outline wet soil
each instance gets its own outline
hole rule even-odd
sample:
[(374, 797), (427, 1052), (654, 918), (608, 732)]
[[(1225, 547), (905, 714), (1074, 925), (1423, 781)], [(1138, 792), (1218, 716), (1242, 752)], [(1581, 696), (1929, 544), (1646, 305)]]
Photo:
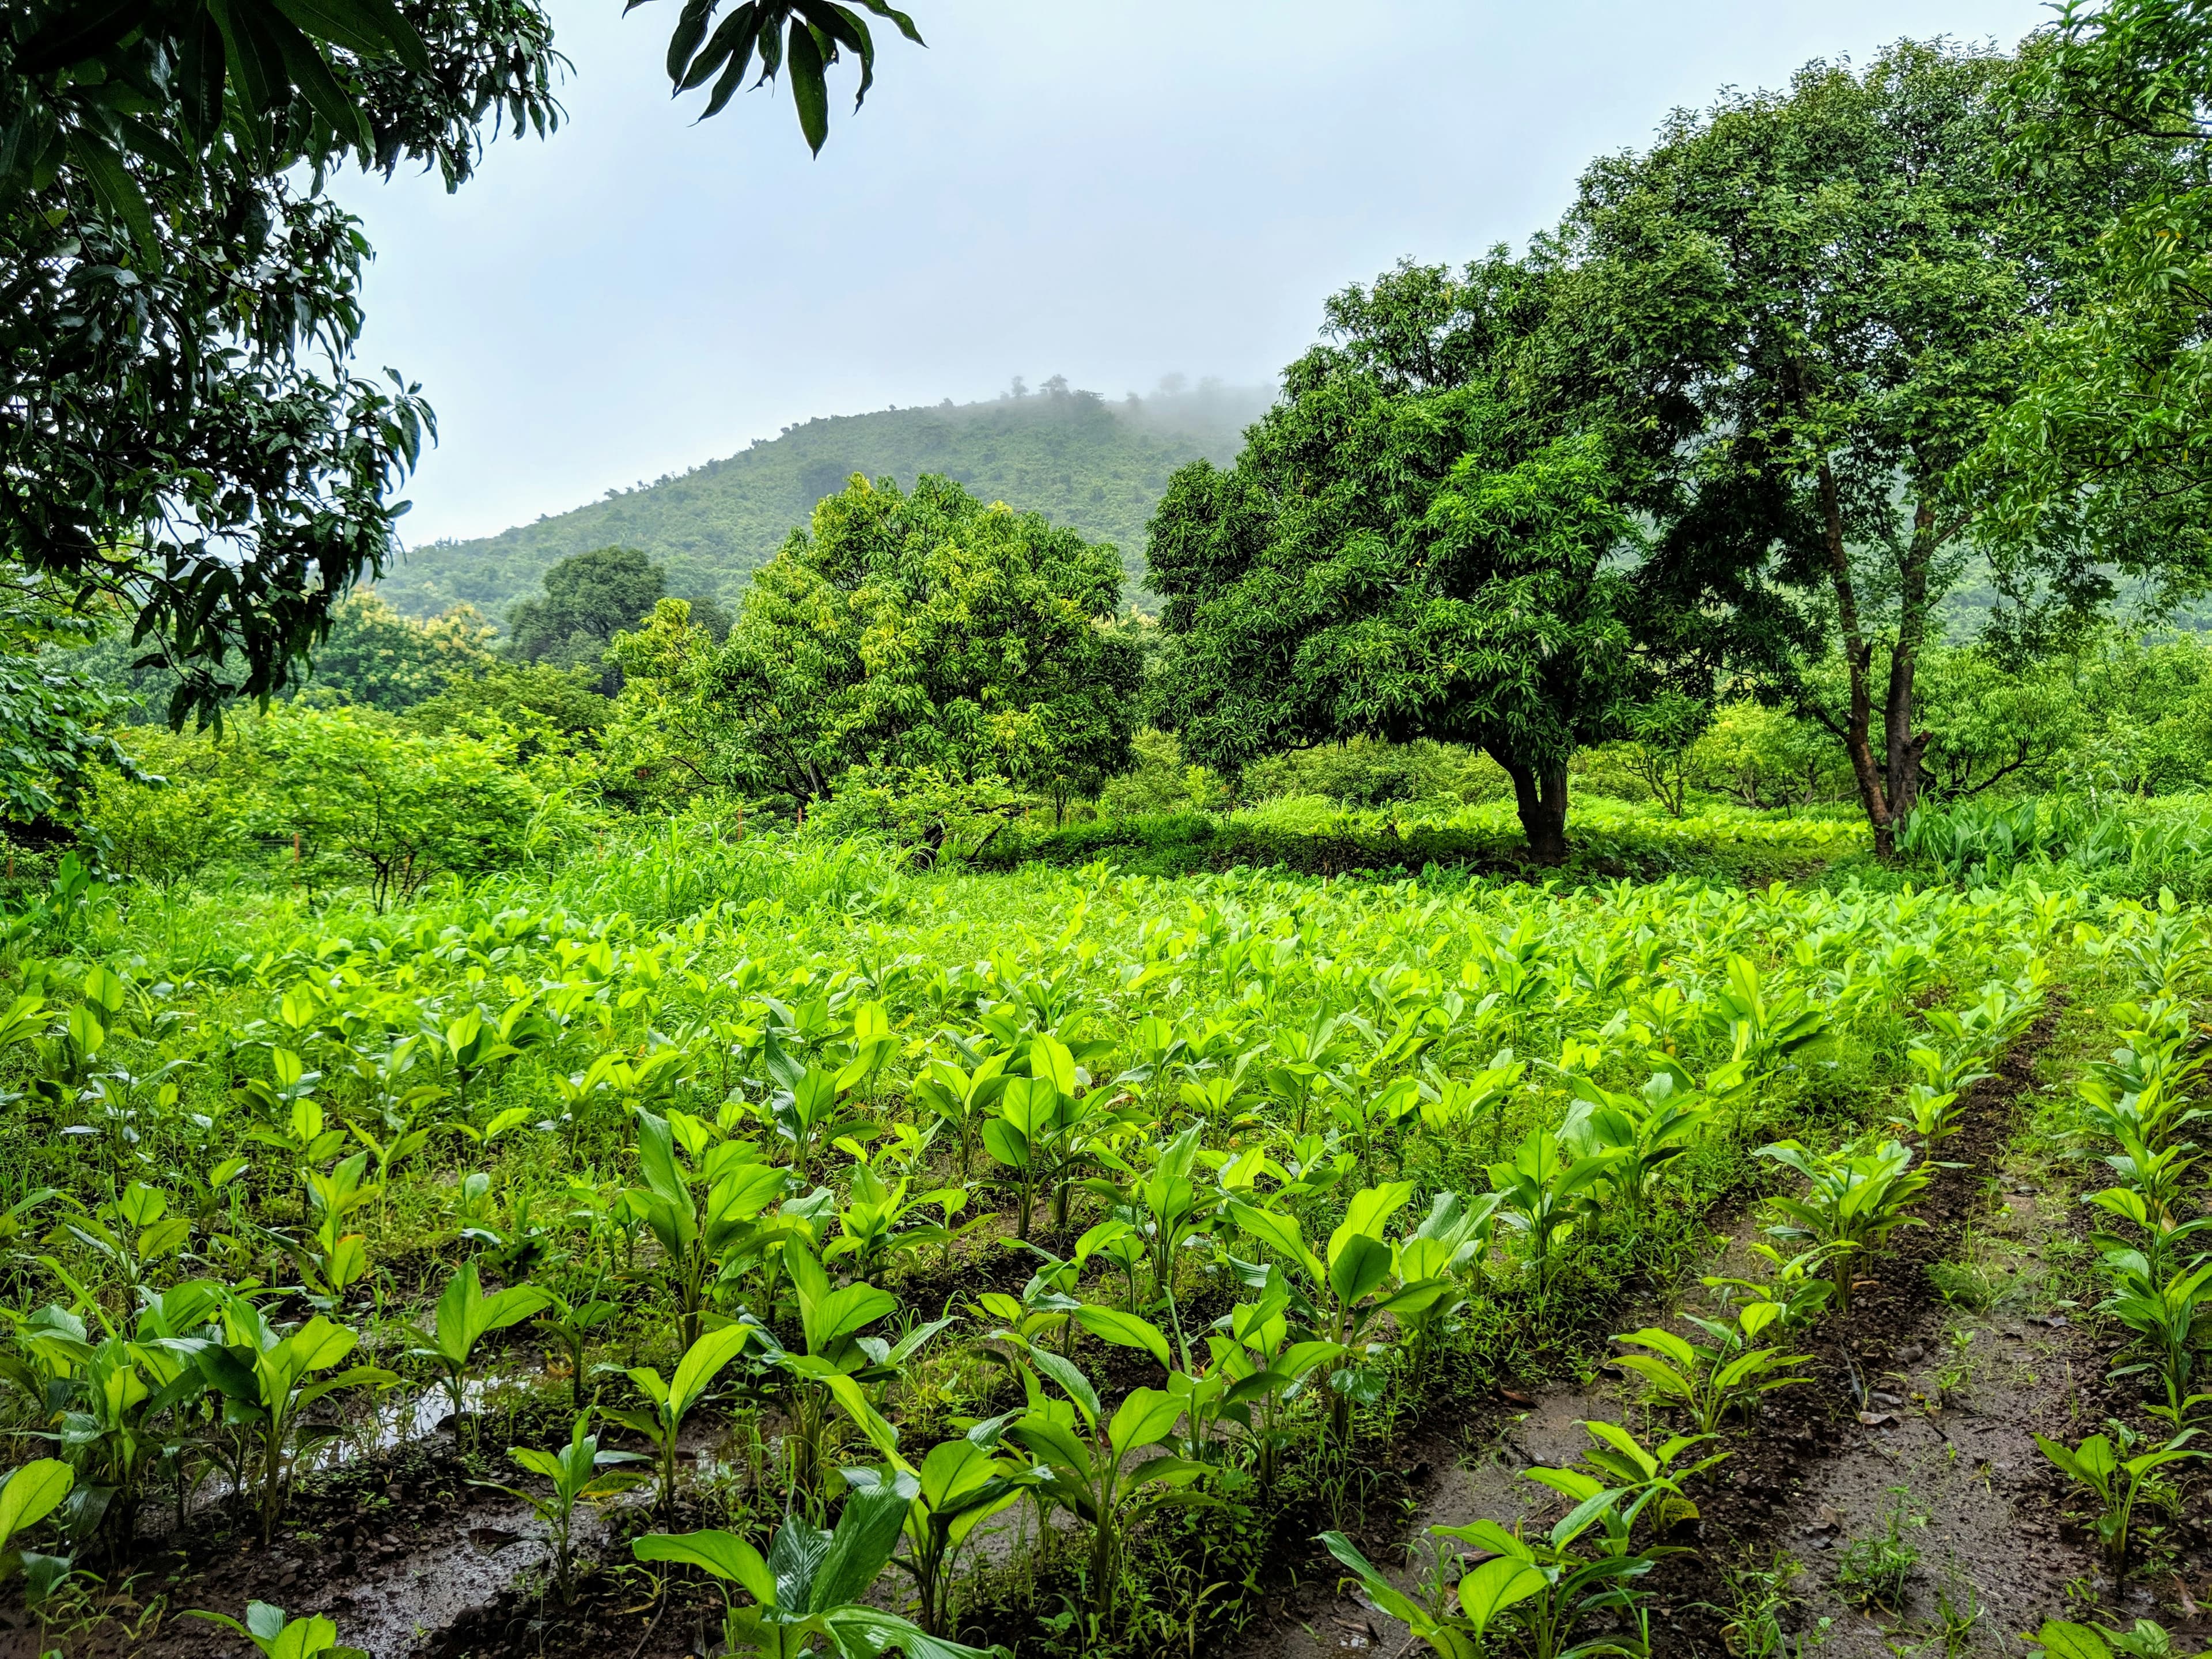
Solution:
[[(2007, 1158), (2056, 1015), (2046, 1016), (1982, 1086), (1917, 1212), (1928, 1224), (1900, 1232), (1844, 1315), (1820, 1327), (1808, 1386), (1771, 1395), (1757, 1421), (1725, 1437), (1732, 1455), (1695, 1491), (1704, 1513), (1686, 1549), (1655, 1571), (1654, 1652), (1714, 1656), (1732, 1651), (1730, 1567), (1796, 1564), (1785, 1626), (1826, 1632), (1823, 1651), (1874, 1659), (1906, 1647), (1945, 1652), (1935, 1632), (1973, 1613), (1961, 1650), (1999, 1650), (2017, 1632), (2101, 1597), (2108, 1620), (2148, 1615), (2197, 1633), (2192, 1595), (2212, 1600), (2212, 1550), (2192, 1520), (2150, 1516), (2157, 1570), (2125, 1591), (2101, 1579), (2060, 1481), (2033, 1448), (2033, 1431), (2077, 1437), (2130, 1406), (2102, 1382), (2113, 1334), (2062, 1297), (2087, 1231), (2070, 1180), (2037, 1191), (2030, 1171)], [(255, 1598), (336, 1620), (343, 1639), (380, 1659), (516, 1659), (544, 1654), (663, 1659), (713, 1650), (720, 1597), (693, 1573), (657, 1578), (629, 1561), (628, 1538), (653, 1523), (636, 1501), (578, 1524), (578, 1556), (594, 1565), (567, 1606), (551, 1589), (541, 1524), (521, 1506), (471, 1481), (514, 1478), (495, 1449), (562, 1438), (566, 1404), (543, 1397), (483, 1424), (484, 1457), (465, 1461), (447, 1431), (378, 1446), (305, 1484), (272, 1547), (262, 1548), (250, 1520), (210, 1505), (176, 1540), (155, 1539), (96, 1627), (39, 1633), (19, 1610), (0, 1613), (0, 1659), (61, 1647), (75, 1659), (251, 1659), (242, 1638), (182, 1614), (190, 1607), (238, 1614)], [(1499, 1391), (1490, 1403), (1413, 1425), (1393, 1447), (1362, 1449), (1363, 1548), (1410, 1585), (1407, 1547), (1426, 1526), (1553, 1513), (1559, 1500), (1521, 1474), (1533, 1465), (1572, 1463), (1588, 1443), (1580, 1420), (1601, 1416), (1644, 1427), (1623, 1381), (1600, 1371), (1583, 1387)], [(1340, 1586), (1338, 1572), (1304, 1538), (1329, 1522), (1321, 1517), (1269, 1548), (1261, 1581), (1279, 1587), (1254, 1628), (1213, 1650), (1250, 1659), (1407, 1650), (1407, 1632)], [(1893, 1511), (1917, 1559), (1895, 1607), (1865, 1607), (1841, 1579), (1854, 1542), (1881, 1534)], [(1018, 1291), (1036, 1263), (1025, 1252), (990, 1249), (915, 1275), (915, 1300), (960, 1305), (985, 1288)], [(1082, 1363), (1121, 1387), (1158, 1381), (1143, 1355), (1086, 1344)], [(1977, 1262), (1987, 1293), (1947, 1304), (1930, 1267)], [(1676, 1291), (1659, 1286), (1614, 1329), (1665, 1320)], [(708, 1419), (688, 1451), (711, 1451), (726, 1426)], [(1200, 1294), (1185, 1313), (1194, 1328), (1214, 1310)], [(715, 1522), (686, 1506), (675, 1528)]]
[[(2034, 1446), (2034, 1433), (2075, 1440), (2117, 1414), (2141, 1415), (2103, 1381), (2116, 1336), (2064, 1297), (2088, 1231), (2068, 1170), (2042, 1191), (2009, 1153), (2037, 1089), (2036, 1060), (2057, 1024), (2057, 1009), (2045, 1014), (1970, 1099), (1965, 1123), (1916, 1212), (1924, 1224), (1895, 1234), (1877, 1269), (1855, 1285), (1852, 1309), (1826, 1319), (1811, 1345), (1810, 1384), (1768, 1395), (1754, 1424), (1723, 1436), (1732, 1455), (1692, 1489), (1703, 1515), (1645, 1583), (1655, 1592), (1654, 1653), (1722, 1656), (1741, 1650), (1735, 1569), (1778, 1570), (1787, 1602), (1783, 1627), (1818, 1635), (1823, 1652), (1873, 1659), (1900, 1651), (1998, 1651), (2049, 1617), (2085, 1618), (2099, 1604), (2108, 1623), (2150, 1616), (2195, 1634), (2211, 1567), (2197, 1502), (2154, 1522), (2153, 1565), (2121, 1589), (2102, 1577), (2060, 1479)], [(1589, 1443), (1580, 1420), (1603, 1416), (1647, 1430), (1632, 1389), (1601, 1372), (1592, 1385), (1528, 1396), (1489, 1421), (1430, 1426), (1406, 1453), (1413, 1489), (1393, 1525), (1382, 1509), (1359, 1542), (1401, 1588), (1413, 1589), (1427, 1564), (1420, 1547), (1427, 1526), (1553, 1516), (1563, 1503), (1520, 1474), (1535, 1464), (1572, 1464)], [(1418, 1644), (1324, 1563), (1315, 1563), (1257, 1632), (1222, 1650), (1248, 1659), (1314, 1659), (1320, 1655), (1408, 1652)], [(1853, 1545), (1889, 1534), (1917, 1554), (1893, 1607), (1870, 1604), (1852, 1582)]]

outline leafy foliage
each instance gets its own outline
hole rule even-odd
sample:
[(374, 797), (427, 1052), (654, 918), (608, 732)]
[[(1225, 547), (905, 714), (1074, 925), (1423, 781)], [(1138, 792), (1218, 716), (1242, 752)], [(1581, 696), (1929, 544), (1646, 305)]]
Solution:
[[(544, 575), (544, 597), (521, 599), (509, 610), (506, 654), (515, 661), (566, 669), (599, 668), (617, 634), (636, 628), (649, 617), (665, 592), (665, 572), (641, 551), (631, 548), (611, 547), (571, 556), (553, 565)], [(693, 599), (690, 621), (717, 641), (728, 631), (728, 623), (710, 600)], [(618, 676), (601, 675), (600, 690), (611, 693), (618, 688)]]
[(986, 507), (951, 482), (925, 477), (912, 495), (860, 480), (817, 506), (811, 533), (796, 532), (749, 592), (727, 641), (717, 647), (680, 607), (665, 606), (647, 630), (625, 639), (616, 653), (626, 673), (647, 683), (641, 695), (670, 707), (673, 763), (690, 779), (815, 800), (834, 794), (848, 768), (874, 765), (971, 782), (993, 775), (1026, 783), (1079, 779), (1092, 787), (1127, 759), (1139, 665), (1133, 644), (1098, 625), (1116, 606), (1120, 576), (1110, 550), (1000, 505)]
[[(2065, 0), (2046, 40), (2023, 58), (2002, 169), (2023, 193), (2044, 198), (2087, 159), (2133, 153), (2160, 161), (2124, 198), (2100, 204), (2107, 218), (2089, 293), (2034, 342), (2015, 400), (1975, 461), (1973, 483), (1990, 499), (1997, 523), (2009, 539), (2005, 566), (2027, 564), (2054, 519), (2069, 532), (2064, 559), (2048, 575), (2050, 608), (2076, 612), (2112, 598), (2119, 576), (2152, 576), (2168, 601), (2201, 591), (2210, 574), (2200, 506), (2207, 479), (2202, 453), (2210, 366), (2203, 328), (2212, 289), (2212, 203), (2203, 186), (2207, 95), (2212, 89), (2212, 19), (2186, 0), (2122, 0), (2096, 6)], [(2032, 611), (2014, 620), (2011, 633), (2032, 647), (2048, 624)]]
[[(817, 155), (828, 137), (829, 99), (825, 71), (848, 50), (860, 61), (860, 78), (854, 106), (857, 112), (873, 80), (875, 48), (866, 21), (854, 8), (826, 0), (742, 0), (718, 20), (721, 0), (688, 0), (670, 40), (667, 71), (678, 94), (713, 83), (701, 118), (720, 112), (742, 87), (757, 52), (760, 65), (759, 85), (787, 71), (800, 127), (811, 150)], [(912, 44), (924, 44), (911, 19), (884, 0), (857, 0), (864, 11), (891, 22)], [(629, 10), (644, 1), (630, 0)]]
[(1147, 559), (1170, 641), (1154, 702), (1195, 759), (1231, 771), (1273, 750), (1367, 736), (1447, 738), (1482, 746), (1513, 779), (1532, 848), (1552, 859), (1563, 855), (1566, 764), (1579, 744), (1617, 734), (1631, 685), (1623, 576), (1607, 562), (1637, 540), (1604, 449), (1594, 439), (1553, 436), (1520, 415), (1509, 396), (1513, 349), (1540, 290), (1534, 277), (1499, 257), (1455, 279), (1441, 269), (1408, 267), (1330, 301), (1328, 329), (1339, 343), (1316, 348), (1286, 372), (1285, 398), (1253, 429), (1248, 448), (1229, 471), (1200, 462), (1178, 472), (1152, 525)]
[(216, 714), (227, 693), (281, 690), (356, 579), (382, 568), (403, 504), (390, 499), (434, 429), (428, 405), (404, 380), (374, 382), (352, 374), (366, 242), (356, 222), (319, 193), (319, 177), (350, 159), (388, 170), (408, 160), (437, 164), (452, 186), (471, 173), (489, 111), (543, 131), (551, 122), (550, 28), (534, 6), (490, 0), (437, 10), (423, 32), (393, 7), (352, 0), (285, 9), (258, 0), (219, 10), (198, 0), (89, 8), (47, 3), (12, 8), (0, 55), (0, 259), (21, 278), (0, 336), (0, 400), (16, 414), (0, 431), (0, 555), (87, 598), (106, 596), (132, 616), (133, 637), (180, 672), (168, 714)]
[[(1978, 516), (1953, 495), (1953, 475), (1984, 441), (2018, 382), (2029, 330), (2075, 295), (2116, 179), (2112, 167), (2073, 165), (2031, 200), (1997, 178), (2016, 73), (2014, 60), (1994, 52), (1904, 42), (1860, 70), (1815, 62), (1782, 94), (1733, 94), (1702, 114), (1678, 113), (1648, 154), (1602, 160), (1591, 167), (1550, 257), (1565, 270), (1563, 326), (1589, 367), (1576, 389), (1600, 423), (1629, 422), (1650, 468), (1647, 500), (1661, 526), (1650, 577), (1686, 603), (1737, 661), (1790, 679), (1832, 646), (1842, 662), (1841, 696), (1832, 700), (1800, 680), (1792, 693), (1844, 745), (1881, 853), (1915, 805), (1929, 741), (1916, 712), (1916, 670), (1942, 594), (1960, 573)], [(1872, 748), (1875, 705), (1882, 708), (1882, 753)], [(1877, 653), (1887, 657), (1887, 684), (1873, 679)]]

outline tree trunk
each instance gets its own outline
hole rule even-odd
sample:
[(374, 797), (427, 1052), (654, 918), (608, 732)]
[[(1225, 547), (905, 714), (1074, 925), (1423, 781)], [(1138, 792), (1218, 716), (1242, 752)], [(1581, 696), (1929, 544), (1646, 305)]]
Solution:
[[(1871, 647), (1863, 627), (1844, 530), (1839, 495), (1831, 468), (1824, 460), (1818, 473), (1820, 502), (1849, 684), (1849, 708), (1842, 736), (1873, 832), (1876, 855), (1886, 862), (1894, 855), (1894, 822), (1883, 772), (1871, 748)], [(1911, 689), (1909, 668), (1904, 693), (1909, 708)], [(1897, 679), (1893, 659), (1891, 688), (1896, 689)]]
[(1512, 780), (1516, 792), (1517, 811), (1532, 859), (1540, 863), (1558, 864), (1566, 860), (1567, 846), (1565, 830), (1568, 794), (1566, 765), (1562, 762), (1539, 770), (1492, 749), (1491, 753)]
[(1913, 533), (1899, 569), (1899, 623), (1885, 705), (1887, 791), (1893, 831), (1911, 815), (1917, 803), (1923, 759), (1931, 733), (1913, 732), (1917, 659), (1926, 637), (1929, 608), (1929, 577), (1936, 537), (1933, 511), (1923, 493), (1916, 507)]

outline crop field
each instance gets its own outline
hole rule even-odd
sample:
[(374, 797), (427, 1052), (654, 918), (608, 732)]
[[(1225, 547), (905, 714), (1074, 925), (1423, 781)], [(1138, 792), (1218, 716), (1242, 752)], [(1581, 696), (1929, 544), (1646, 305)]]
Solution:
[[(873, 848), (692, 825), (608, 846), (551, 876), (447, 884), (408, 908), (309, 908), (283, 890), (155, 893), (62, 877), (10, 922), (4, 1026), (7, 1480), (0, 1526), (21, 1569), (9, 1651), (174, 1655), (361, 1648), (374, 1655), (793, 1653), (1287, 1654), (1426, 1643), (1438, 1653), (1788, 1652), (1978, 1640), (2203, 1583), (2202, 1537), (2185, 1520), (2212, 1268), (2196, 1265), (2192, 1146), (2209, 935), (2193, 908), (2098, 890), (2048, 857), (1990, 883), (1553, 882), (1120, 875), (1110, 865), (934, 875)], [(2002, 1517), (1989, 1573), (1913, 1438), (1933, 1431)]]
[[(551, 0), (10, 0), (0, 28), (0, 1659), (2212, 1659), (2212, 0), (1982, 0), (1899, 7), (1591, 7), (1571, 34), (1530, 7), (1394, 4), (1387, 76), (1347, 6), (962, 6), (875, 0), (627, 0), (593, 22)], [(497, 168), (484, 213), (447, 199)]]

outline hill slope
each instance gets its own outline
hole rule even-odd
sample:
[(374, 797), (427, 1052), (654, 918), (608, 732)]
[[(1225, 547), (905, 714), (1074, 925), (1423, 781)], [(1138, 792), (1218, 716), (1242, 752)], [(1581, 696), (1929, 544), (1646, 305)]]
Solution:
[(570, 554), (615, 544), (640, 548), (668, 567), (670, 592), (736, 599), (750, 572), (767, 560), (822, 495), (837, 490), (854, 471), (909, 485), (923, 471), (951, 477), (986, 500), (1000, 500), (1117, 545), (1128, 578), (1125, 595), (1139, 593), (1146, 524), (1174, 468), (1202, 456), (1226, 463), (1273, 393), (1268, 388), (1227, 388), (1208, 384), (1192, 392), (1112, 403), (1055, 381), (1034, 396), (812, 420), (737, 455), (484, 539), (437, 542), (410, 550), (378, 590), (398, 611), (428, 616), (466, 601), (496, 620), (516, 598), (537, 592), (545, 568)]

